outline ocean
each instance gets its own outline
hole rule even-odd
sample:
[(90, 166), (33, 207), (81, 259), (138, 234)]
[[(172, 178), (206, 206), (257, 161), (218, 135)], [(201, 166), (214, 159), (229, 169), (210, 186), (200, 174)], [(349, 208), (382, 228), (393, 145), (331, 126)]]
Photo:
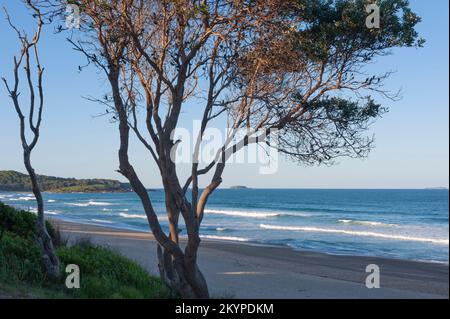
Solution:
[[(449, 262), (449, 190), (432, 189), (428, 190), (341, 190), (309, 189), (219, 189), (210, 198), (201, 228), (201, 237), (210, 239), (284, 246), (299, 250), (313, 251), (343, 255), (361, 255), (445, 263)], [(85, 223), (143, 231), (148, 231), (147, 221), (138, 197), (133, 193), (82, 193), (72, 194), (44, 193), (47, 216)], [(35, 212), (34, 197), (28, 193), (0, 192), (0, 202)], [(167, 218), (164, 211), (164, 198), (162, 189), (149, 192), (164, 229), (167, 231)], [(181, 235), (185, 234), (183, 224)]]

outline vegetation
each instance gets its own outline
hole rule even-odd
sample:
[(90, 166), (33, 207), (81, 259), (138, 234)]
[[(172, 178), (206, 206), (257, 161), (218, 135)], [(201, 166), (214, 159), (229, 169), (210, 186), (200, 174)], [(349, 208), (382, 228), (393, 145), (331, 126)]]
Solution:
[[(120, 182), (115, 180), (101, 179), (86, 179), (64, 178), (40, 175), (37, 175), (37, 179), (42, 191), (57, 192), (127, 192), (131, 191), (129, 184)], [(15, 171), (0, 171), (0, 191), (30, 191), (32, 189), (29, 176)]]
[[(171, 298), (175, 297), (160, 279), (149, 275), (142, 267), (130, 260), (108, 249), (94, 245), (88, 241), (80, 241), (71, 246), (62, 241), (59, 234), (51, 224), (47, 222), (47, 228), (55, 244), (57, 253), (61, 263), (61, 275), (59, 279), (50, 280), (47, 276), (42, 263), (40, 250), (36, 242), (36, 216), (30, 212), (20, 211), (0, 203), (0, 291), (12, 296), (56, 298)], [(81, 277), (80, 289), (66, 289), (64, 284), (65, 278), (64, 268), (69, 264), (76, 264), (80, 267)]]

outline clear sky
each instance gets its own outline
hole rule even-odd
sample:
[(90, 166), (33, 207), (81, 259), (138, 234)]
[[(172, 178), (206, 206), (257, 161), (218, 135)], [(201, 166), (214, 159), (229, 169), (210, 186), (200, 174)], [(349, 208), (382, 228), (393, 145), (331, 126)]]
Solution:
[[(380, 59), (374, 67), (380, 72), (391, 70), (397, 71), (386, 83), (386, 87), (393, 90), (402, 89), (404, 98), (397, 102), (378, 100), (390, 107), (390, 111), (371, 128), (376, 135), (376, 147), (367, 159), (341, 159), (337, 165), (330, 167), (303, 167), (283, 159), (276, 174), (266, 175), (259, 174), (259, 166), (255, 164), (235, 164), (229, 165), (224, 176), (223, 186), (246, 185), (251, 187), (322, 188), (415, 188), (449, 186), (449, 41), (449, 5), (447, 0), (426, 1), (422, 0), (411, 0), (411, 7), (424, 19), (417, 29), (427, 42), (424, 49), (401, 49), (393, 51), (393, 55)], [(87, 100), (82, 96), (100, 96), (109, 89), (101, 72), (92, 67), (78, 73), (78, 66), (86, 62), (79, 53), (73, 51), (63, 35), (55, 35), (47, 28), (41, 43), (41, 57), (45, 70), (45, 93), (46, 97), (45, 114), (40, 142), (33, 155), (33, 162), (37, 173), (57, 176), (83, 178), (105, 178), (124, 179), (116, 172), (117, 166), (118, 131), (115, 124), (111, 124), (106, 117), (94, 117), (105, 109)], [(0, 169), (24, 170), (22, 162), (18, 131), (18, 120), (5, 90), (1, 85), (0, 90)], [(2, 15), (0, 21), (0, 75), (11, 78), (12, 58), (18, 48), (18, 42)], [(160, 178), (145, 149), (134, 140), (130, 154), (133, 163), (147, 187), (161, 187)], [(30, 27), (30, 21), (20, 2), (16, 0), (0, 0), (0, 6), (6, 6), (15, 22), (25, 27)], [(188, 111), (183, 123), (193, 122), (197, 114)], [(188, 172), (189, 167), (185, 165), (180, 168), (182, 174)]]

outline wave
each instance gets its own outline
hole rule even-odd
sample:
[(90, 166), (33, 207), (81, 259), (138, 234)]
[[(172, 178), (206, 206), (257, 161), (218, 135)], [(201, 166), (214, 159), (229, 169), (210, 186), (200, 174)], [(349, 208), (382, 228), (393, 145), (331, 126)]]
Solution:
[[(47, 215), (58, 215), (62, 212), (58, 211), (54, 211), (50, 210), (48, 211), (44, 211), (44, 214)], [(29, 208), (28, 211), (32, 213), (37, 214), (37, 208)]]
[(289, 226), (280, 226), (274, 225), (260, 224), (260, 228), (274, 230), (299, 231), (309, 232), (324, 233), (344, 234), (356, 236), (374, 237), (379, 238), (395, 240), (413, 241), (420, 242), (426, 242), (436, 244), (445, 245), (449, 245), (449, 239), (440, 239), (421, 237), (416, 237), (401, 235), (394, 235), (381, 233), (361, 231), (353, 231), (337, 229), (333, 229), (313, 227)]
[(26, 201), (35, 200), (35, 197), (31, 195), (25, 197), (11, 198), (8, 200), (12, 201)]
[(214, 230), (219, 231), (227, 231), (228, 229), (229, 228), (222, 227), (218, 227)]
[(101, 210), (105, 212), (114, 211), (112, 209), (104, 208)]
[(241, 237), (225, 236), (206, 235), (205, 235), (200, 235), (201, 238), (210, 239), (222, 240), (233, 241), (246, 242), (250, 241), (250, 239)]
[(209, 209), (205, 210), (205, 213), (232, 216), (247, 217), (260, 218), (277, 217), (281, 215), (278, 213), (272, 213), (244, 211), (236, 211), (218, 210)]
[(65, 203), (66, 205), (73, 206), (82, 207), (86, 207), (90, 206), (89, 203)]
[(104, 202), (97, 202), (93, 200), (90, 200), (88, 204), (91, 206), (108, 206), (112, 205), (112, 203)]
[(108, 220), (98, 219), (92, 219), (90, 220), (94, 222), (101, 223), (112, 224), (113, 222)]
[(92, 200), (86, 203), (65, 203), (66, 205), (73, 206), (81, 207), (96, 206), (108, 206), (113, 205), (113, 204), (106, 202), (100, 202), (92, 201)]
[(372, 226), (391, 227), (399, 227), (399, 225), (395, 224), (386, 223), (370, 221), (358, 220), (342, 219), (337, 220), (341, 223), (348, 224), (364, 225), (368, 226)]
[(147, 219), (147, 216), (146, 215), (132, 214), (123, 213), (119, 213), (120, 216), (126, 218), (143, 219)]
[(55, 201), (57, 200), (50, 199), (46, 202), (51, 203), (57, 202)]
[(312, 216), (312, 214), (297, 212), (293, 213), (283, 212), (266, 212), (244, 211), (224, 210), (210, 209), (206, 209), (204, 213), (211, 214), (223, 215), (239, 217), (262, 218), (271, 218), (285, 216), (304, 217), (308, 217)]

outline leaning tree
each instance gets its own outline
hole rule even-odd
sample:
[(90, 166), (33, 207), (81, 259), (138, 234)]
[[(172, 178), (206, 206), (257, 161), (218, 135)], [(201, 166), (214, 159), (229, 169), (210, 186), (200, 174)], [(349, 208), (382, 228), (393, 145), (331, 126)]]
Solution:
[[(250, 144), (263, 143), (304, 164), (329, 163), (340, 156), (365, 157), (373, 145), (373, 138), (366, 134), (368, 126), (386, 110), (371, 97), (378, 94), (393, 98), (382, 86), (389, 73), (368, 74), (366, 66), (387, 53), (391, 48), (420, 46), (422, 42), (414, 29), (420, 19), (411, 11), (406, 0), (376, 0), (380, 8), (380, 28), (369, 28), (366, 24), (368, 0), (342, 0), (338, 1), (312, 0), (157, 0), (153, 1), (133, 0), (69, 1), (76, 5), (81, 15), (81, 28), (68, 38), (74, 47), (86, 56), (88, 61), (103, 70), (110, 84), (111, 92), (98, 101), (112, 108), (120, 133), (119, 172), (128, 179), (141, 201), (151, 230), (158, 243), (158, 255), (160, 274), (163, 280), (183, 297), (206, 298), (209, 294), (206, 282), (197, 264), (198, 249), (200, 244), (199, 232), (209, 197), (220, 186), (227, 161), (232, 155)], [(166, 211), (169, 223), (169, 232), (165, 234), (152, 203), (152, 199), (131, 163), (129, 156), (130, 134), (135, 134), (149, 152), (149, 159), (156, 164), (164, 187)], [(201, 126), (193, 148), (191, 172), (185, 181), (181, 179), (173, 154), (180, 141), (172, 136), (188, 104), (201, 112)], [(200, 167), (199, 152), (206, 129), (225, 118), (230, 132), (211, 162)], [(186, 241), (179, 243), (180, 215), (184, 222), (187, 235)], [(251, 132), (237, 139), (235, 132), (243, 128)], [(270, 136), (273, 129), (278, 132), (278, 141)], [(199, 179), (206, 180), (206, 186), (201, 189)]]
[[(11, 85), (6, 78), (2, 79), (11, 99), (16, 113), (19, 119), (20, 131), (20, 136), (23, 152), (23, 158), (25, 166), (31, 181), (32, 191), (35, 196), (37, 204), (37, 218), (36, 222), (37, 236), (37, 240), (42, 253), (42, 259), (47, 275), (51, 278), (56, 278), (60, 276), (59, 260), (55, 252), (52, 241), (46, 228), (43, 199), (37, 176), (31, 162), (31, 154), (38, 142), (40, 135), (40, 129), (42, 121), (44, 102), (43, 76), (44, 70), (40, 62), (38, 51), (38, 47), (44, 22), (40, 9), (29, 0), (23, 1), (31, 11), (36, 22), (36, 28), (31, 38), (25, 31), (18, 28), (13, 24), (5, 8), (5, 13), (9, 24), (16, 34), (21, 44), (19, 55), (14, 57), (13, 68), (13, 80)], [(25, 76), (25, 86), (29, 92), (29, 102), (28, 107), (23, 107), (23, 101), (20, 100), (20, 80), (23, 75)], [(31, 141), (27, 141), (27, 135), (31, 135)]]

